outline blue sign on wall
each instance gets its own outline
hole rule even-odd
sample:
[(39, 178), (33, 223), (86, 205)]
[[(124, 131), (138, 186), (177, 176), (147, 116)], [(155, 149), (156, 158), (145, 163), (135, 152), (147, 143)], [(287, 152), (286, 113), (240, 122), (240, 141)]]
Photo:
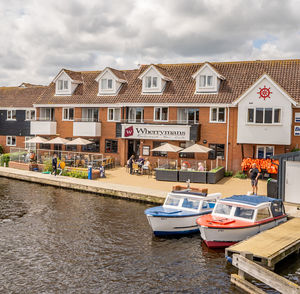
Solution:
[(298, 112), (296, 112), (295, 115), (295, 121), (296, 123), (300, 123), (300, 113)]
[(294, 129), (294, 136), (300, 136), (300, 126), (295, 126)]

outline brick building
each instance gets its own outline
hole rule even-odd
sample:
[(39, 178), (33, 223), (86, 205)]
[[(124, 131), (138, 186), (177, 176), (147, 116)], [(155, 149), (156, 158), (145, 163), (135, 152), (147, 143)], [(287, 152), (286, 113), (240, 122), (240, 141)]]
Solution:
[[(143, 65), (133, 70), (119, 70), (107, 68), (101, 71), (88, 71), (78, 72), (62, 69), (50, 84), (41, 94), (37, 95), (33, 105), (36, 110), (36, 120), (30, 122), (30, 134), (52, 138), (58, 136), (66, 138), (84, 137), (95, 142), (86, 149), (113, 156), (123, 165), (131, 154), (142, 155), (153, 160), (166, 154), (149, 151), (160, 144), (167, 142), (183, 147), (187, 147), (195, 142), (214, 149), (208, 156), (213, 160), (218, 156), (220, 164), (226, 166), (228, 170), (239, 170), (243, 157), (268, 157), (274, 154), (286, 152), (299, 147), (300, 141), (300, 60), (280, 60), (272, 61), (228, 62), (208, 63)], [(203, 160), (208, 155), (194, 154), (182, 154)], [(169, 153), (167, 157), (178, 158), (179, 154)]]

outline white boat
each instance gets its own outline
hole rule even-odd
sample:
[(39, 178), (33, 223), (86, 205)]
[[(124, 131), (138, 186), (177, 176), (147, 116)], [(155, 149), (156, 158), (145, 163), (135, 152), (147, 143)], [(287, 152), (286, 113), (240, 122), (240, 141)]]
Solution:
[(197, 219), (197, 223), (200, 229), (201, 237), (209, 248), (223, 247), (227, 247), (235, 243), (239, 242), (265, 230), (267, 230), (287, 221), (287, 216), (285, 213), (283, 204), (281, 200), (262, 196), (234, 195), (234, 196), (218, 200), (211, 215), (202, 216)]
[(217, 200), (221, 197), (221, 193), (216, 193), (208, 195), (187, 190), (182, 191), (175, 191), (168, 193), (163, 206), (159, 206), (146, 209), (145, 212), (149, 223), (153, 231), (156, 236), (197, 233), (199, 229), (196, 223), (196, 219), (201, 215), (211, 213)]

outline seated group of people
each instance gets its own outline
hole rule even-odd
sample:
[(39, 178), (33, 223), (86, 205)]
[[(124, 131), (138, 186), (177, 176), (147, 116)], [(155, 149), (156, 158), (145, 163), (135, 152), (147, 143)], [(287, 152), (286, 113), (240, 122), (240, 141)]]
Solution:
[[(189, 167), (187, 162), (183, 162), (181, 166), (181, 170), (188, 170)], [(205, 169), (201, 162), (198, 162), (197, 172), (198, 171), (204, 171)]]
[(141, 155), (136, 161), (134, 155), (133, 155), (128, 159), (127, 164), (127, 165), (130, 170), (130, 174), (133, 174), (133, 165), (135, 162), (138, 166), (140, 174), (141, 172), (142, 174), (144, 170), (149, 170), (151, 164), (148, 158), (146, 158), (144, 159)]

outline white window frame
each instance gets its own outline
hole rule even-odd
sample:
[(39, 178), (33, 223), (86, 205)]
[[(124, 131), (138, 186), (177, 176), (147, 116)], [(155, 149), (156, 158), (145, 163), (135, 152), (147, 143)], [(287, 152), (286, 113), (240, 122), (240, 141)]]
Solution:
[[(249, 107), (247, 109), (246, 120), (246, 124), (251, 125), (265, 125), (263, 126), (272, 125), (282, 125), (282, 107)], [(272, 109), (272, 123), (264, 123), (265, 117), (265, 109), (269, 109), (270, 108)], [(261, 123), (256, 123), (256, 110), (258, 109), (263, 109), (263, 122)], [(253, 109), (254, 111), (253, 122), (249, 122), (248, 119), (248, 111), (249, 109)], [(280, 113), (279, 122), (274, 122), (275, 116), (275, 110), (278, 109), (280, 110)]]
[[(121, 108), (108, 108), (107, 113), (107, 121), (110, 122), (120, 122), (121, 120)], [(113, 113), (113, 119), (110, 119), (110, 111), (114, 112)], [(119, 112), (119, 116), (120, 117), (116, 118), (116, 110), (120, 111)]]
[[(25, 112), (25, 120), (28, 121), (36, 120), (36, 110), (34, 109), (27, 109)], [(35, 117), (31, 118), (31, 113), (34, 112), (34, 116)]]
[[(195, 112), (198, 111), (198, 116), (199, 116), (199, 109), (197, 108), (177, 108), (177, 123), (181, 124), (185, 124), (189, 123), (189, 118), (188, 120), (189, 115), (189, 111), (192, 110), (193, 110), (194, 114), (194, 119), (193, 124), (199, 124), (199, 117), (198, 117), (198, 121), (197, 122)], [(185, 119), (184, 120), (180, 120), (179, 117), (179, 112), (182, 111), (183, 111), (185, 116)]]
[[(6, 136), (6, 146), (16, 146), (16, 136)], [(12, 138), (15, 138), (15, 144), (12, 144)], [(10, 142), (11, 143), (8, 142), (9, 140)]]
[[(100, 80), (100, 85), (101, 91), (109, 91), (113, 90), (113, 79), (104, 78)], [(111, 87), (108, 87), (109, 81), (111, 81)]]
[[(210, 107), (210, 117), (209, 119), (210, 123), (226, 123), (226, 107)], [(220, 108), (224, 108), (224, 121), (219, 121), (219, 110)], [(212, 120), (212, 115), (213, 109), (217, 109), (217, 120), (215, 121)]]
[(69, 81), (67, 80), (62, 79), (58, 79), (57, 82), (57, 91), (60, 91), (58, 92), (69, 90)]
[(26, 136), (25, 138), (25, 149), (28, 150), (36, 150), (36, 143), (27, 143), (26, 141), (27, 141), (33, 138), (34, 137), (30, 137)]
[[(62, 113), (62, 121), (74, 121), (75, 108), (69, 107), (71, 108), (63, 108)], [(70, 119), (70, 109), (73, 109), (73, 119)], [(67, 111), (67, 118), (64, 117), (65, 111), (66, 109)]]
[[(215, 78), (214, 80), (214, 75), (210, 74), (212, 75), (201, 75), (200, 73), (198, 80), (199, 78), (199, 89), (208, 89), (213, 88), (215, 87), (214, 82)], [(201, 86), (201, 77), (205, 77), (204, 80), (205, 81), (204, 86)], [(207, 84), (208, 80), (208, 77), (211, 77), (211, 85), (209, 85)]]
[(256, 148), (256, 158), (258, 158), (258, 149), (260, 148), (264, 148), (264, 157), (263, 157), (265, 160), (266, 156), (266, 148), (272, 148), (273, 150), (273, 156), (275, 153), (275, 147), (272, 145), (257, 145)]
[[(169, 120), (169, 107), (154, 107), (154, 116), (153, 120), (159, 122), (168, 122)], [(162, 120), (162, 109), (165, 108), (167, 109), (167, 120)], [(155, 115), (156, 109), (160, 109), (160, 119), (156, 119)]]
[[(136, 123), (137, 120), (136, 115), (136, 111), (137, 109), (141, 109), (143, 110), (142, 113), (142, 117), (140, 123), (143, 123), (144, 121), (144, 108), (142, 107), (129, 107), (128, 110), (128, 122), (131, 123)], [(133, 110), (134, 117), (132, 120), (129, 115), (130, 110)]]
[[(158, 89), (158, 77), (156, 76), (146, 76), (145, 79), (145, 89)], [(150, 87), (148, 87), (148, 83), (147, 80), (150, 79)], [(156, 81), (156, 86), (154, 86), (154, 78)]]
[(16, 117), (16, 109), (9, 109), (11, 110), (7, 110), (7, 120), (12, 121), (16, 121), (16, 118), (11, 118), (14, 116), (13, 115), (13, 112), (15, 112), (15, 117)]

